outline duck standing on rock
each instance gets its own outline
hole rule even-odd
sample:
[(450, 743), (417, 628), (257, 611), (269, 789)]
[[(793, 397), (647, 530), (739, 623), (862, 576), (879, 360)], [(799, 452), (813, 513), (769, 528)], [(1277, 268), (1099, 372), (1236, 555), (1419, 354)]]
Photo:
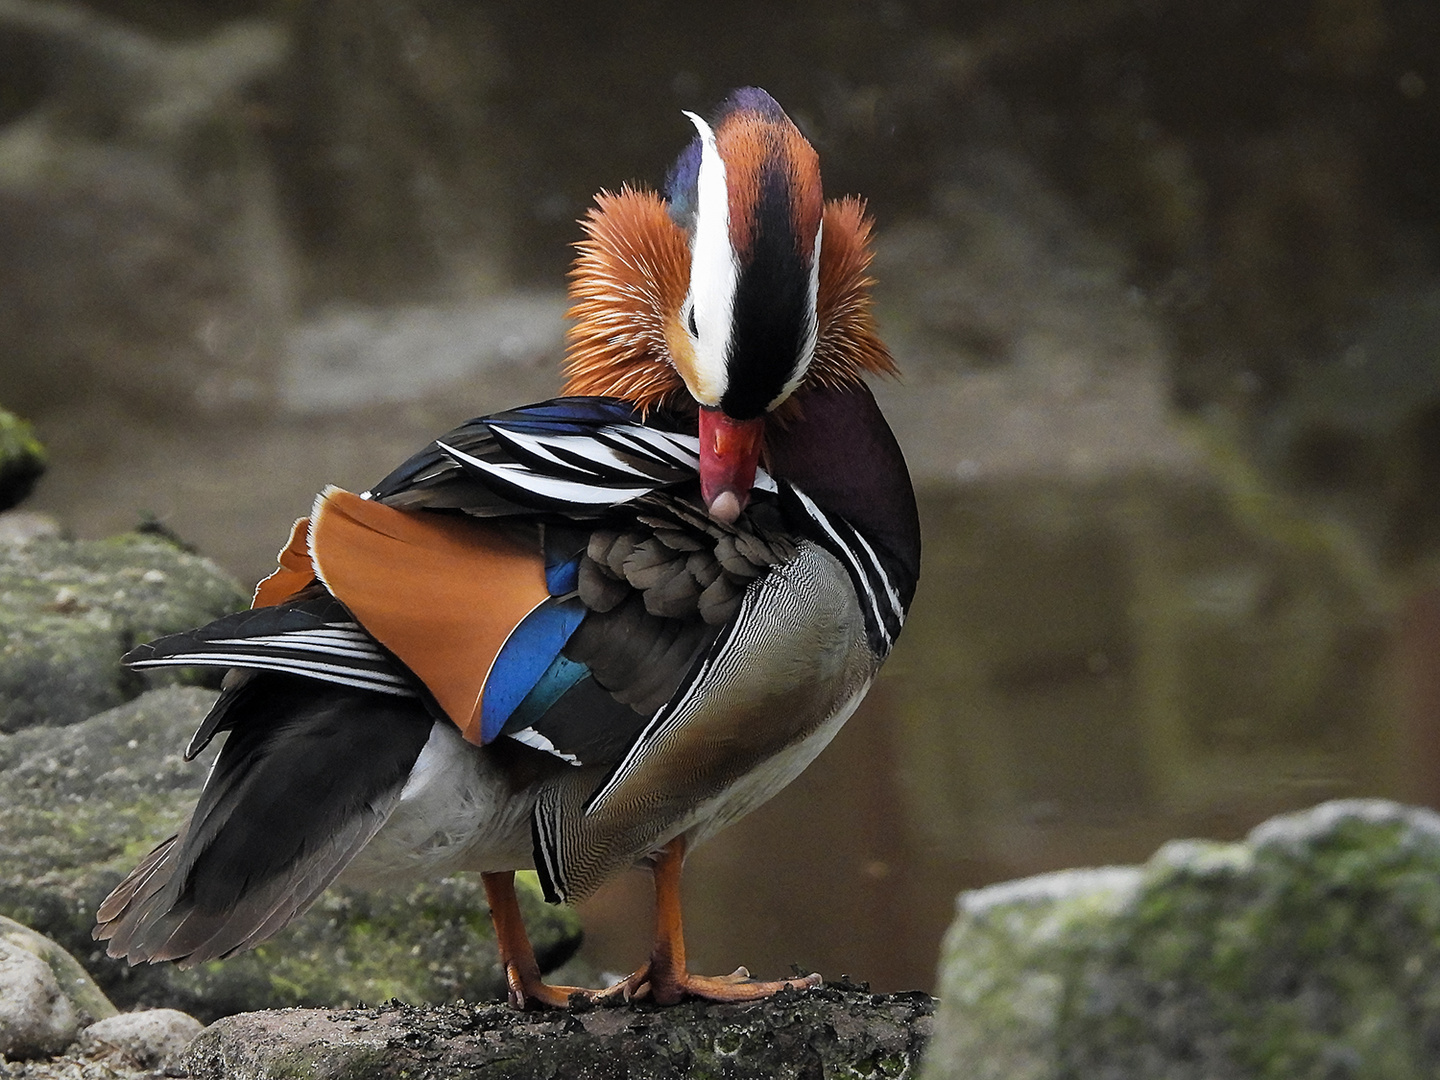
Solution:
[[(824, 202), (816, 153), (770, 95), (751, 87), (734, 92), (709, 121), (688, 113), (697, 134), (674, 165), (664, 195), (627, 188), (597, 197), (574, 268), (565, 397), (469, 421), (424, 449), (363, 495), (329, 487), (296, 525), (276, 572), (257, 586), (253, 608), (134, 649), (132, 667), (207, 665), (229, 668), (220, 696), (186, 751), (193, 758), (221, 731), (229, 734), (188, 822), (144, 859), (99, 907), (95, 934), (116, 958), (196, 964), (256, 946), (301, 914), (338, 875), (361, 884), (481, 871), (513, 1006), (564, 1006), (571, 996), (738, 1001), (818, 984), (818, 976), (775, 981), (687, 972), (678, 885), (686, 852), (767, 800), (802, 772), (857, 707), (899, 634), (918, 580), (920, 543), (914, 495), (902, 454), (863, 379), (895, 370), (869, 312), (869, 223), (858, 199)], [(576, 901), (637, 862), (654, 872), (657, 933), (649, 962), (608, 991), (582, 990), (543, 983), (515, 900), (514, 871), (535, 868), (549, 901)]]

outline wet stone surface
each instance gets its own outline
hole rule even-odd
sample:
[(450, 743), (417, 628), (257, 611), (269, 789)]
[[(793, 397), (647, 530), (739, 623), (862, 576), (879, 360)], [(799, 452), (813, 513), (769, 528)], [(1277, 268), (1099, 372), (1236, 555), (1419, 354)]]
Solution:
[(935, 1000), (921, 992), (882, 996), (833, 984), (811, 992), (783, 992), (768, 1001), (725, 1005), (690, 1002), (666, 1009), (624, 1004), (563, 1012), (517, 1013), (501, 1005), (416, 1008), (394, 1003), (379, 1008), (332, 1011), (303, 1010), (258, 1013), (226, 1018), (205, 1031), (185, 1055), (192, 1076), (200, 1080), (287, 1076), (330, 1077), (462, 1076), (483, 1068), (486, 1076), (576, 1078), (707, 1076), (747, 1077), (812, 1076), (896, 1077), (912, 1075), (929, 1034)]

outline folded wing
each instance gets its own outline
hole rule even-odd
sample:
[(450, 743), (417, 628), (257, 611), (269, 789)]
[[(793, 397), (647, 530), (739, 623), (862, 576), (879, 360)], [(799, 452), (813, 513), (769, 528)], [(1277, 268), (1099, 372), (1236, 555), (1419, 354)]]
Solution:
[(137, 667), (212, 665), (301, 675), (332, 684), (421, 699), (478, 745), (506, 736), (579, 765), (618, 761), (715, 640), (750, 582), (791, 550), (776, 538), (715, 523), (681, 497), (696, 486), (696, 439), (652, 418), (644, 425), (624, 403), (586, 398), (558, 400), (469, 422), (433, 443), (363, 496), (331, 487), (318, 498), (310, 517), (297, 522), (275, 573), (258, 587), (255, 609), (139, 647), (126, 660)]

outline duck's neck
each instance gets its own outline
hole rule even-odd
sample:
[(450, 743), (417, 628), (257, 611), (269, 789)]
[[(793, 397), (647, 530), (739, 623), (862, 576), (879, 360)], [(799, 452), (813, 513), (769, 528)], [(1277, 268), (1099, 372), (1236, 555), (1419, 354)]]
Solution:
[(880, 552), (904, 605), (908, 609), (919, 575), (920, 533), (914, 492), (901, 449), (867, 387), (842, 389), (807, 389), (796, 392), (799, 416), (782, 429), (773, 424), (766, 438), (770, 473), (796, 486), (826, 513), (841, 516)]

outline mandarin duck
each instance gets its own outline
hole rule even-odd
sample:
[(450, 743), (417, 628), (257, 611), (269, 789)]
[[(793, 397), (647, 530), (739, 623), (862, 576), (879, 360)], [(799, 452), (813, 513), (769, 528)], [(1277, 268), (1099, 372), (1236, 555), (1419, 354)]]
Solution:
[[(596, 197), (572, 273), (566, 397), (465, 422), (359, 495), (328, 487), (299, 522), (250, 609), (134, 649), (125, 660), (135, 668), (187, 665), (227, 667), (220, 695), (185, 752), (193, 758), (220, 732), (228, 733), (190, 818), (142, 861), (99, 907), (95, 932), (115, 958), (196, 964), (256, 946), (306, 910), (334, 879), (379, 884), (462, 871), (481, 872), (512, 1006), (564, 1006), (571, 995), (748, 1000), (819, 983), (816, 976), (775, 981), (691, 975), (686, 966), (680, 902), (680, 869), (690, 849), (772, 797), (802, 771), (855, 710), (899, 634), (919, 577), (919, 533), (914, 495), (901, 452), (862, 377), (895, 370), (868, 306), (869, 222), (858, 199), (823, 201), (817, 154), (771, 96), (755, 88), (736, 91), (709, 120), (687, 113), (696, 133), (673, 167), (663, 194), (628, 187)], [(649, 962), (605, 992), (543, 982), (516, 903), (514, 871), (534, 868), (550, 902), (582, 900), (623, 869), (640, 863), (654, 872), (656, 934)]]

